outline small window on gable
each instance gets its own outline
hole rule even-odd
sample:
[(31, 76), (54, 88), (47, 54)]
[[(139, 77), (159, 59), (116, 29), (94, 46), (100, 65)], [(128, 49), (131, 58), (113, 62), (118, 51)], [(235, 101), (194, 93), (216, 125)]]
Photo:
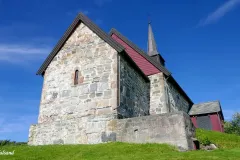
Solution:
[(78, 82), (79, 78), (78, 75), (79, 77), (79, 71), (77, 70), (75, 71), (74, 80), (74, 85), (77, 85), (79, 81)]

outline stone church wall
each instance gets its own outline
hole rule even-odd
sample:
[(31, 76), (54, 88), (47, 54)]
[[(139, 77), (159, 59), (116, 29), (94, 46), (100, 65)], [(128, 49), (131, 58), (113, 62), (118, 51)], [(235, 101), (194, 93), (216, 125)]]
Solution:
[[(34, 125), (30, 127), (28, 144), (32, 145), (51, 144), (57, 144), (62, 143), (67, 144), (84, 143), (98, 143), (102, 142), (111, 136), (111, 132), (108, 133), (108, 125), (109, 121), (117, 117), (117, 62), (118, 64), (117, 58), (118, 54), (114, 49), (101, 39), (87, 27), (82, 22), (76, 29), (50, 64), (47, 69), (44, 75), (44, 80), (40, 105), (38, 124)], [(77, 85), (74, 84), (74, 76), (77, 69), (79, 72), (79, 80)]]
[(127, 61), (123, 56), (120, 56), (120, 105), (118, 108), (118, 118), (128, 118), (149, 115), (149, 111), (150, 97), (149, 98), (150, 90), (150, 84), (149, 80), (144, 79), (142, 75), (138, 72), (140, 71), (134, 69)]
[(187, 114), (188, 112), (190, 107), (190, 103), (179, 93), (173, 84), (166, 80), (165, 81), (165, 85), (166, 97), (167, 101), (166, 99), (167, 106), (171, 107), (169, 108), (169, 112), (182, 111), (186, 112)]
[[(191, 126), (190, 119), (183, 113), (176, 113), (146, 116), (144, 115), (153, 114), (166, 113), (168, 110), (165, 100), (164, 78), (162, 73), (150, 76), (149, 77), (151, 83), (146, 80), (122, 57), (120, 57), (120, 68), (118, 66), (118, 53), (109, 45), (101, 39), (87, 27), (82, 22), (72, 34), (47, 68), (44, 77), (38, 122), (36, 125), (31, 125), (29, 133), (29, 145), (64, 144), (90, 144), (101, 143), (111, 141), (133, 142), (140, 143), (150, 142), (159, 143), (170, 143), (187, 149), (191, 149), (191, 143), (190, 138), (194, 132)], [(178, 94), (170, 84), (166, 84), (167, 88), (170, 88), (169, 93), (173, 100), (174, 104), (172, 109), (181, 110), (186, 110), (183, 99), (179, 107), (175, 99)], [(78, 70), (78, 84), (74, 84), (75, 70)], [(120, 98), (120, 107), (117, 106), (118, 98)], [(119, 82), (120, 84), (120, 92), (118, 89)], [(117, 81), (120, 75), (120, 82)], [(119, 118), (128, 118), (126, 119), (116, 119)], [(118, 69), (121, 69), (119, 74)]]
[[(65, 120), (74, 118), (89, 117), (89, 119), (102, 115), (111, 119), (117, 106), (117, 52), (82, 23), (76, 28), (76, 29), (50, 64), (45, 72), (42, 93), (38, 123), (42, 123), (56, 121)], [(79, 72), (79, 84), (74, 85), (74, 74), (77, 69)]]
[(166, 105), (165, 95), (166, 96), (164, 85), (164, 76), (162, 72), (160, 72), (160, 73), (149, 76), (148, 76), (150, 80), (151, 85), (150, 92), (150, 114), (152, 115), (164, 113), (168, 113), (169, 112), (169, 108)]

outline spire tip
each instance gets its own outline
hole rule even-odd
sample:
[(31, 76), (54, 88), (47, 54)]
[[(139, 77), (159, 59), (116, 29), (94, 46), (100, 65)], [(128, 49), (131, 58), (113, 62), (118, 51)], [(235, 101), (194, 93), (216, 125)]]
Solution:
[(149, 13), (148, 16), (148, 24), (151, 24), (151, 17)]

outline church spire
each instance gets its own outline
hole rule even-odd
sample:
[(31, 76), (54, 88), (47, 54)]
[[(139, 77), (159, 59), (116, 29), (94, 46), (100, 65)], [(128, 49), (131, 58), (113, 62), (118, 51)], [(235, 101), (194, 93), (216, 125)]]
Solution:
[(148, 55), (152, 57), (155, 57), (153, 58), (164, 66), (165, 61), (162, 56), (158, 53), (156, 44), (153, 33), (151, 25), (151, 21), (149, 21), (148, 24)]
[(151, 56), (158, 54), (156, 44), (152, 30), (151, 23), (151, 21), (149, 21), (148, 26), (148, 55)]

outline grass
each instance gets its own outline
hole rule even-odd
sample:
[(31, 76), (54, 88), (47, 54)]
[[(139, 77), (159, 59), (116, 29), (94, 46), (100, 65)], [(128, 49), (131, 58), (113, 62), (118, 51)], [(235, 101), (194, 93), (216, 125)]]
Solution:
[(117, 143), (111, 143), (92, 145), (59, 145), (37, 146), (29, 146), (25, 145), (17, 146), (12, 145), (4, 146), (0, 147), (0, 151), (11, 151), (15, 150), (15, 154), (12, 156), (6, 156), (0, 155), (0, 159), (18, 159), (20, 160), (25, 159), (52, 160), (50, 159), (63, 160), (101, 160), (109, 159), (114, 160), (125, 160), (129, 159), (134, 160), (143, 160), (147, 159), (152, 160), (167, 160), (171, 159), (178, 160), (185, 160), (218, 159), (222, 159), (224, 160), (231, 159), (235, 160), (240, 159), (240, 137), (238, 136), (232, 135), (209, 131), (197, 130), (197, 136), (199, 139), (203, 139), (207, 137), (211, 142), (216, 144), (220, 149), (213, 151), (199, 151), (179, 152), (172, 146), (165, 144), (132, 144), (116, 142)]
[(209, 131), (205, 130), (197, 129), (196, 135), (198, 140), (201, 142), (203, 140), (207, 138), (213, 143), (217, 145), (219, 149), (220, 148), (223, 149), (227, 149), (240, 148), (240, 136), (235, 135), (233, 134), (229, 134), (218, 132)]

